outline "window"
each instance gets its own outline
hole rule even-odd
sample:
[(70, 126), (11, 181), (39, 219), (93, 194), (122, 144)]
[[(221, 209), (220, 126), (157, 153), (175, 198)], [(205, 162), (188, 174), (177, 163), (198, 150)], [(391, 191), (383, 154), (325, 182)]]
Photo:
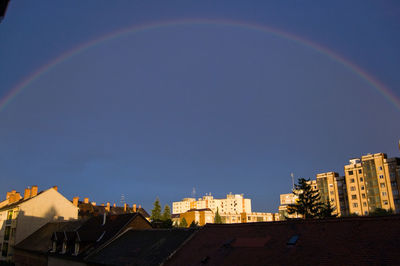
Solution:
[(360, 182), (363, 182), (363, 178), (361, 176), (360, 178)]
[(10, 238), (11, 227), (10, 226), (6, 226), (5, 229), (4, 236), (4, 240), (9, 240)]
[(353, 203), (353, 207), (356, 208), (358, 207), (358, 203)]
[(7, 220), (11, 220), (13, 216), (13, 210), (9, 210), (11, 211), (8, 211), (7, 216)]
[(379, 175), (379, 178), (382, 179), (385, 177), (383, 175)]
[(364, 190), (366, 188), (363, 186), (361, 186), (361, 190)]
[(349, 176), (350, 175), (353, 175), (353, 171), (348, 171)]
[(388, 201), (384, 200), (383, 203), (384, 205), (388, 205)]
[(251, 217), (249, 215), (248, 218), (249, 222), (251, 219)]
[(5, 257), (7, 256), (8, 252), (8, 243), (3, 243), (2, 250), (2, 256)]
[(62, 245), (62, 253), (61, 251), (62, 254), (66, 253), (67, 247), (67, 243), (65, 240)]
[(56, 252), (57, 247), (57, 243), (58, 242), (54, 241), (52, 243), (52, 248), (51, 252), (54, 252), (52, 253)]
[(363, 202), (363, 206), (366, 207), (367, 205), (367, 203), (365, 202)]
[(382, 171), (382, 166), (381, 167), (380, 165), (379, 170)]
[(361, 195), (364, 200), (366, 197), (366, 196), (363, 192)]
[(362, 172), (361, 168), (360, 170), (359, 168), (358, 173), (361, 174)]
[(334, 195), (334, 191), (330, 191), (330, 195), (334, 196), (332, 195)]
[(357, 198), (357, 196), (355, 195), (353, 195), (351, 196), (353, 200), (356, 200)]
[(395, 186), (393, 187), (397, 186), (397, 182), (396, 181), (392, 181), (391, 184), (391, 186)]
[(387, 196), (387, 192), (385, 191), (383, 191), (382, 194), (382, 196)]
[(355, 191), (356, 190), (355, 186), (351, 186), (350, 189), (350, 191)]
[(333, 187), (333, 184), (329, 184), (329, 187)]
[(383, 188), (385, 188), (385, 183), (380, 183), (380, 187)]
[(350, 183), (354, 183), (355, 181), (355, 179), (353, 177), (351, 180), (350, 178)]

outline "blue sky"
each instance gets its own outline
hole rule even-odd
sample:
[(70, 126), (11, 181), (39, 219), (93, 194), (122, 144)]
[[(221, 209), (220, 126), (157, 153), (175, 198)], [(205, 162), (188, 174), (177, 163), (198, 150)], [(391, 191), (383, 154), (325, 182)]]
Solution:
[[(0, 112), (0, 195), (11, 189), (22, 191), (28, 185), (38, 185), (43, 189), (56, 184), (67, 198), (88, 196), (95, 202), (118, 202), (123, 193), (128, 204), (138, 203), (150, 210), (157, 195), (163, 204), (189, 197), (194, 186), (198, 197), (210, 192), (219, 198), (230, 192), (243, 193), (251, 199), (255, 211), (277, 211), (280, 194), (290, 192), (290, 172), (297, 177), (315, 177), (316, 173), (327, 171), (343, 172), (343, 167), (350, 159), (367, 153), (384, 152), (390, 157), (399, 156), (397, 145), (400, 129), (400, 111), (363, 78), (328, 56), (314, 49), (272, 34), (231, 25), (186, 23), (182, 25), (162, 27), (126, 35), (101, 43), (58, 64), (31, 83)], [(169, 21), (198, 19), (225, 20), (271, 27), (295, 35), (329, 49), (362, 69), (381, 82), (400, 99), (400, 77), (398, 73), (400, 58), (400, 4), (395, 1), (350, 1), (321, 2), (311, 1), (139, 1), (97, 1), (11, 1), (5, 18), (0, 25), (0, 99), (4, 97), (16, 84), (60, 55), (82, 44), (123, 28)]]

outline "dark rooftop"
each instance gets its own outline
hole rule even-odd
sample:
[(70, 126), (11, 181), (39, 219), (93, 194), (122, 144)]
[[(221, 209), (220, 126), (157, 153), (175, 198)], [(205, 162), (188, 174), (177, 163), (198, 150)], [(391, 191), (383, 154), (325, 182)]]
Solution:
[(159, 265), (164, 261), (196, 231), (195, 229), (153, 229), (151, 230), (129, 230), (121, 236), (102, 249), (87, 258), (88, 262), (105, 265)]
[(400, 265), (400, 256), (398, 242), (400, 238), (400, 216), (389, 216), (385, 217), (364, 217), (318, 220), (302, 220), (278, 222), (238, 224), (208, 224), (197, 232), (165, 265)]

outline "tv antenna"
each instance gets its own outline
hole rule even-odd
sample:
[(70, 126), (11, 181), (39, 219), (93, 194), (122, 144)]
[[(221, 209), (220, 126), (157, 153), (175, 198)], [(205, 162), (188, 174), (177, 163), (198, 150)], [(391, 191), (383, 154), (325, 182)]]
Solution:
[(295, 187), (294, 186), (294, 175), (292, 171), (291, 175), (292, 181), (292, 189), (293, 191)]

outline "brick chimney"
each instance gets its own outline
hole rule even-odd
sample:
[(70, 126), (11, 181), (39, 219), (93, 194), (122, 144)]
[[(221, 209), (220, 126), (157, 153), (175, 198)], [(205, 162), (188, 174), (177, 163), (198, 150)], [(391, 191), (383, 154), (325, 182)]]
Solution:
[(133, 204), (133, 212), (137, 212), (136, 204)]
[(72, 202), (74, 206), (78, 207), (79, 197), (74, 197)]
[(21, 193), (16, 192), (14, 191), (16, 190), (13, 190), (9, 197), (9, 203), (13, 203), (18, 201), (22, 198), (20, 194)]
[(56, 191), (58, 191), (58, 186), (53, 186), (53, 189)]
[(140, 210), (142, 208), (140, 204), (139, 207)]
[(31, 190), (29, 187), (25, 189), (24, 194), (24, 200), (30, 198), (31, 194)]
[(31, 191), (31, 197), (33, 197), (37, 195), (38, 193), (38, 186), (34, 185), (36, 186), (32, 186)]
[(107, 209), (105, 210), (109, 212), (110, 210), (110, 204), (111, 203), (107, 202), (107, 205), (105, 209)]
[(127, 205), (128, 204), (124, 203), (124, 212), (128, 211), (127, 210)]
[(83, 202), (87, 204), (88, 202), (89, 204), (89, 198), (87, 197), (83, 199), (85, 200)]
[(114, 203), (113, 205), (114, 209), (116, 207), (116, 203)]
[(96, 206), (96, 202), (92, 202), (90, 203), (94, 206)]

